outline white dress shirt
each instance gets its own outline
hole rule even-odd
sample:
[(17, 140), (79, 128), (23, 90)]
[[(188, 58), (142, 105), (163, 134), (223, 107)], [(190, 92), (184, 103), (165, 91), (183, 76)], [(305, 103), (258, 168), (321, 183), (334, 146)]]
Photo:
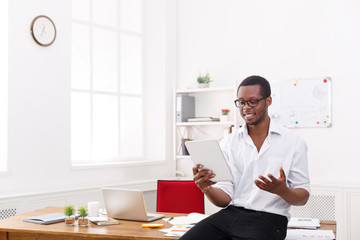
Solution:
[(213, 186), (221, 189), (230, 196), (232, 205), (254, 210), (273, 213), (290, 217), (289, 211), (290, 205), (278, 195), (262, 190), (255, 185), (254, 181), (260, 175), (266, 177), (270, 173), (277, 179), (280, 175), (279, 169), (282, 167), (285, 173), (287, 180), (287, 186), (292, 189), (297, 188), (305, 188), (310, 194), (310, 184), (308, 171), (307, 152), (307, 148), (304, 140), (289, 130), (271, 121), (270, 122), (269, 133), (262, 146), (259, 152), (248, 134), (248, 130), (246, 125), (224, 138), (220, 145), (234, 177), (234, 182), (219, 182)]

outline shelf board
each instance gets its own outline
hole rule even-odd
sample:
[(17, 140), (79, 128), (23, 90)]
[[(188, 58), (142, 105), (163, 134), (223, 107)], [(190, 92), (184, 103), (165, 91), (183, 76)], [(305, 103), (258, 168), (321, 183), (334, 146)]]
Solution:
[(187, 89), (177, 90), (176, 92), (177, 94), (194, 93), (204, 93), (213, 92), (230, 91), (234, 91), (234, 87), (211, 87), (207, 88), (201, 88)]
[(207, 122), (180, 122), (176, 123), (176, 126), (207, 126), (229, 126), (234, 125), (235, 127), (236, 123), (234, 122), (226, 122), (214, 121), (211, 121)]

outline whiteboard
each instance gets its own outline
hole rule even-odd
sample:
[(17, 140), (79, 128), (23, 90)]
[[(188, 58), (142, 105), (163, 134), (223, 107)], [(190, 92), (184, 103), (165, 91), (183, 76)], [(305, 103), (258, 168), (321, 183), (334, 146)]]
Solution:
[(303, 79), (297, 79), (278, 82), (271, 82), (272, 96), (272, 104), (269, 108), (269, 116), (275, 121), (286, 127), (331, 127), (331, 77), (325, 77), (325, 78)]

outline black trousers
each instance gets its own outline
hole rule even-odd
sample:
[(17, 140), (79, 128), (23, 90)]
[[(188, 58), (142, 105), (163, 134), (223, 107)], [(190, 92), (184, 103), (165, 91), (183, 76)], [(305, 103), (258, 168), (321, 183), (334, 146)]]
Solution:
[(184, 235), (179, 240), (284, 240), (286, 236), (288, 219), (285, 216), (263, 212), (245, 209), (241, 207), (236, 207), (231, 205), (224, 209), (223, 209), (205, 219), (197, 224)]

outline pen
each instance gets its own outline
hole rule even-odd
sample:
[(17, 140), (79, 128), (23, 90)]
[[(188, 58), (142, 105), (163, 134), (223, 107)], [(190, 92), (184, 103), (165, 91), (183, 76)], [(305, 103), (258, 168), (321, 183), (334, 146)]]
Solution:
[(169, 218), (167, 222), (169, 222), (174, 219), (174, 217), (170, 217), (172, 218)]

